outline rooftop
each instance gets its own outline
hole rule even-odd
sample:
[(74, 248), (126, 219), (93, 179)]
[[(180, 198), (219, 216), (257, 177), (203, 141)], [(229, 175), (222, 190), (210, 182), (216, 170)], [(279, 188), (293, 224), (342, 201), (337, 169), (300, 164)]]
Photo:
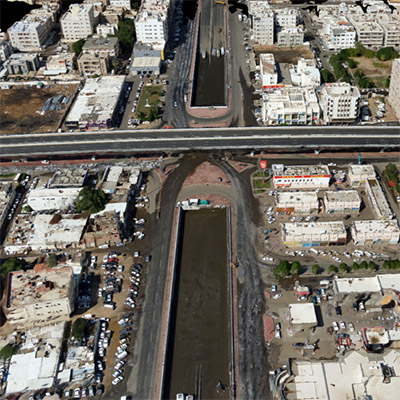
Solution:
[(329, 96), (334, 97), (341, 97), (345, 95), (351, 96), (354, 97), (359, 97), (360, 95), (358, 88), (347, 83), (342, 82), (340, 83), (334, 82), (336, 83), (328, 83), (323, 86), (322, 91), (325, 91)]
[(135, 57), (132, 63), (131, 67), (134, 68), (139, 68), (144, 67), (148, 68), (152, 67), (155, 68), (159, 67), (161, 61), (161, 57), (159, 56), (149, 56), (145, 57)]
[(294, 192), (286, 191), (284, 192), (278, 192), (276, 193), (276, 197), (277, 203), (301, 203), (314, 202), (318, 202), (318, 198), (317, 193), (313, 191), (307, 192)]
[(78, 168), (70, 169), (66, 168), (64, 169), (60, 169), (56, 171), (51, 179), (49, 180), (48, 185), (49, 188), (68, 187), (82, 187), (88, 174), (88, 170), (84, 168)]
[(71, 4), (68, 11), (61, 17), (60, 21), (80, 20), (81, 18), (85, 18), (88, 13), (93, 9), (93, 4)]
[(279, 176), (301, 177), (306, 176), (330, 176), (329, 168), (324, 165), (314, 165), (308, 166), (310, 165), (287, 166), (282, 164), (272, 164), (272, 170), (275, 178)]
[(350, 164), (349, 167), (349, 173), (355, 175), (367, 175), (375, 177), (375, 172), (374, 168), (372, 164), (363, 164), (365, 165), (359, 164)]
[(340, 191), (325, 191), (324, 193), (324, 197), (325, 201), (330, 202), (354, 202), (361, 201), (360, 196), (359, 196), (357, 191), (355, 190), (344, 190)]
[(343, 221), (327, 221), (325, 222), (303, 222), (285, 223), (281, 224), (283, 233), (286, 235), (312, 235), (331, 234), (346, 235), (346, 230)]
[(378, 292), (382, 290), (388, 290), (395, 289), (399, 290), (400, 286), (400, 274), (380, 274), (374, 277), (354, 278), (335, 278), (333, 284), (334, 289), (336, 293), (353, 293), (374, 292)]
[(113, 49), (117, 47), (118, 45), (118, 38), (116, 37), (106, 37), (108, 38), (100, 37), (92, 37), (87, 39), (83, 47), (83, 50), (104, 49)]
[(372, 196), (375, 201), (375, 203), (373, 206), (378, 218), (385, 219), (385, 218), (389, 219), (393, 217), (393, 214), (389, 204), (379, 182), (375, 179), (367, 179), (367, 183), (366, 186), (369, 191), (369, 195)]
[(389, 234), (392, 233), (399, 233), (399, 228), (397, 220), (360, 220), (358, 221), (353, 221), (352, 227), (356, 232), (365, 233), (384, 232)]
[(317, 319), (314, 306), (312, 303), (294, 303), (289, 305), (290, 320), (292, 324), (317, 324)]

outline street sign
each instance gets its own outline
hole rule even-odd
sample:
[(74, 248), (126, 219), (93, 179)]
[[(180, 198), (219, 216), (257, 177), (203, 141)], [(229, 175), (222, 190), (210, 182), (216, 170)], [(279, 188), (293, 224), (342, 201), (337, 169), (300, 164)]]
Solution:
[(259, 163), (261, 169), (266, 169), (267, 167), (267, 160), (260, 160)]

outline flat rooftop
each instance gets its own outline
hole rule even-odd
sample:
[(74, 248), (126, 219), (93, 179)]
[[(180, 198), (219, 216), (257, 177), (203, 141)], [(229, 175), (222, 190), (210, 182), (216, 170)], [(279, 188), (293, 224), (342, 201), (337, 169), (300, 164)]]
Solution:
[(152, 68), (150, 67), (156, 68), (160, 65), (161, 59), (161, 57), (151, 56), (147, 56), (149, 57), (135, 57), (132, 63), (131, 67), (134, 68), (141, 68), (145, 67), (148, 68)]
[(390, 207), (385, 195), (379, 182), (375, 179), (367, 179), (367, 186), (370, 190), (370, 194), (374, 199), (376, 203), (374, 206), (374, 210), (379, 218), (392, 218), (393, 214)]
[(367, 175), (375, 177), (375, 172), (374, 168), (372, 164), (358, 165), (360, 164), (350, 164), (349, 167), (349, 173), (353, 174), (354, 175)]
[(287, 235), (308, 235), (333, 234), (346, 235), (346, 230), (343, 221), (329, 221), (325, 222), (305, 222), (281, 223), (282, 231)]
[(344, 190), (340, 191), (325, 191), (324, 193), (324, 197), (325, 201), (332, 202), (354, 202), (361, 201), (357, 191), (355, 190)]
[(312, 177), (315, 176), (330, 176), (329, 168), (325, 165), (310, 165), (288, 166), (281, 164), (272, 164), (272, 170), (275, 178), (282, 176), (288, 177), (297, 178), (308, 176)]
[(333, 284), (334, 289), (336, 293), (351, 293), (374, 292), (378, 292), (382, 290), (399, 290), (400, 286), (400, 274), (380, 274), (374, 277), (354, 278), (338, 278), (334, 279)]
[(278, 204), (281, 203), (305, 203), (318, 202), (318, 198), (317, 193), (313, 191), (303, 192), (292, 192), (287, 191), (283, 192), (277, 192), (275, 196)]
[(289, 308), (290, 320), (292, 324), (317, 324), (317, 319), (314, 306), (312, 303), (292, 303), (294, 304), (289, 304)]
[(367, 233), (381, 232), (390, 233), (398, 233), (399, 229), (397, 220), (361, 220), (357, 221), (353, 221), (352, 225), (353, 229), (357, 232), (366, 234)]
[(55, 172), (53, 176), (49, 181), (48, 186), (49, 188), (66, 187), (81, 187), (84, 183), (87, 176), (88, 170), (84, 168), (78, 168), (70, 169), (64, 168), (66, 169), (60, 169)]

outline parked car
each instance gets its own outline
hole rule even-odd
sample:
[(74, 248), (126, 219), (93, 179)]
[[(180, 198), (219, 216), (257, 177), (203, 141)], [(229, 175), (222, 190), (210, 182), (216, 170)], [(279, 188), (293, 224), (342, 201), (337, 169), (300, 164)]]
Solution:
[(341, 329), (345, 330), (346, 329), (346, 325), (344, 321), (340, 321), (339, 324)]
[(339, 331), (339, 327), (336, 321), (333, 321), (332, 325), (335, 332)]
[(339, 316), (342, 315), (341, 307), (339, 306), (338, 306), (335, 308), (336, 314), (337, 315)]

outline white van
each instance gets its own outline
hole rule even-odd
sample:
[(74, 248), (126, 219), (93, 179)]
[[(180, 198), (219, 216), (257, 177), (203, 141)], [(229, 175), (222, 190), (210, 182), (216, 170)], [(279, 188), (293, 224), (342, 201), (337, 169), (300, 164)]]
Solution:
[(118, 354), (117, 353), (117, 357), (120, 361), (121, 360), (125, 359), (128, 355), (127, 351), (124, 351), (122, 352)]

